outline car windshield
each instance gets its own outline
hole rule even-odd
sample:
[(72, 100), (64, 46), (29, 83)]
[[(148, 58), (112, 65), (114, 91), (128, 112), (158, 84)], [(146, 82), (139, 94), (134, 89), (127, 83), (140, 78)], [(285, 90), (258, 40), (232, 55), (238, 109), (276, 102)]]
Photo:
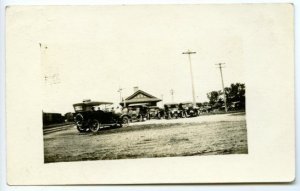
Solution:
[(97, 110), (97, 106), (85, 105), (76, 105), (78, 106), (74, 106), (74, 110), (78, 112), (83, 111), (90, 111)]
[(74, 110), (77, 112), (86, 111), (96, 111), (98, 110), (107, 111), (111, 108), (112, 104), (101, 104), (99, 105), (80, 105), (74, 106)]
[(113, 107), (113, 105), (111, 104), (102, 104), (98, 106), (98, 110), (107, 111), (111, 111)]
[(79, 106), (75, 106), (74, 109), (76, 111), (82, 111), (83, 109), (82, 105), (77, 105)]
[(184, 107), (192, 107), (194, 105), (191, 103), (187, 103), (185, 104), (181, 105)]
[(135, 111), (139, 109), (140, 108), (132, 107), (127, 108), (132, 111)]

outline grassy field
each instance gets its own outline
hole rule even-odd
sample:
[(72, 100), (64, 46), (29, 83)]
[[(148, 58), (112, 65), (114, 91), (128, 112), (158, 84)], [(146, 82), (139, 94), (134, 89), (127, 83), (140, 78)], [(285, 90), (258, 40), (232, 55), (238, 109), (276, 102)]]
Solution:
[(49, 134), (44, 134), (44, 157), (46, 163), (52, 162), (73, 161), (96, 160), (128, 159), (139, 158), (165, 157), (180, 156), (208, 155), (227, 154), (248, 154), (247, 143), (247, 137), (245, 113), (237, 113), (231, 114), (204, 116), (193, 118), (173, 120), (155, 120), (144, 123), (133, 124), (125, 128), (105, 129), (96, 134), (86, 133), (80, 133), (73, 127)]

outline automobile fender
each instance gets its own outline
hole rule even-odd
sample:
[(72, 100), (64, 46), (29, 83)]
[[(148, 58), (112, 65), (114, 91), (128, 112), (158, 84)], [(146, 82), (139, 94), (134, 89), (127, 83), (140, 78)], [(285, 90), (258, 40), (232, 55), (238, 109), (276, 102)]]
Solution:
[(130, 119), (132, 118), (127, 114), (122, 114), (119, 118), (121, 119), (125, 116), (129, 118)]

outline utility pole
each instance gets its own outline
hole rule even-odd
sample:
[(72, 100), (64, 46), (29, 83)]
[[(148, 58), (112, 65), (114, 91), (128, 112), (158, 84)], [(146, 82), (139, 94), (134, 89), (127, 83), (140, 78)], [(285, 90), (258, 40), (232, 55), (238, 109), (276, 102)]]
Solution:
[(174, 102), (174, 90), (172, 88), (170, 91), (172, 98), (172, 102)]
[(196, 100), (195, 96), (194, 81), (192, 68), (191, 59), (191, 54), (196, 54), (196, 52), (193, 52), (189, 50), (188, 51), (181, 53), (184, 54), (188, 54), (190, 69), (191, 76), (192, 90), (193, 101), (193, 105), (196, 106)]
[(43, 71), (44, 79), (44, 80), (47, 85), (51, 85), (51, 86), (55, 84), (59, 84), (60, 83), (60, 79), (59, 74), (57, 69), (53, 70), (47, 70), (47, 52), (49, 48), (48, 47), (46, 44), (39, 43), (41, 55), (41, 62)]
[(122, 101), (122, 90), (124, 89), (120, 88), (118, 90), (120, 98), (120, 104)]
[(120, 87), (118, 90), (118, 91), (120, 95), (120, 103), (123, 102), (123, 107), (126, 107), (126, 103), (124, 98), (123, 100), (122, 94), (122, 90), (124, 90)]
[(225, 112), (229, 111), (228, 110), (227, 107), (226, 92), (225, 94), (224, 84), (222, 70), (223, 66), (221, 66), (226, 64), (224, 63), (219, 63), (215, 65), (218, 65), (220, 71), (221, 77), (222, 87), (224, 99), (225, 108)]

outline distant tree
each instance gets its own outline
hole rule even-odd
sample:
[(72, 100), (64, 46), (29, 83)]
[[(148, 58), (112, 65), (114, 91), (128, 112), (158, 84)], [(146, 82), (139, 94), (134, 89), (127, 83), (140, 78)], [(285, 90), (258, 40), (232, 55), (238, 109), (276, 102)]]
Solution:
[(207, 102), (203, 102), (202, 105), (204, 106), (208, 106), (210, 104)]
[(220, 94), (219, 91), (214, 91), (207, 93), (207, 96), (209, 100), (209, 104), (212, 105), (213, 105), (218, 102)]
[(74, 114), (71, 112), (67, 112), (67, 114), (66, 112), (64, 116), (65, 118), (68, 122), (73, 122), (74, 120)]
[[(233, 83), (229, 86), (231, 87), (226, 87), (224, 88), (225, 92), (227, 106), (230, 107), (233, 105), (237, 106), (236, 107), (235, 109), (245, 109), (245, 84), (239, 83)], [(207, 96), (209, 101), (209, 105), (211, 105), (214, 109), (218, 109), (222, 107), (224, 105), (224, 101), (223, 92), (221, 91), (212, 91), (208, 93), (207, 92)]]
[(238, 108), (236, 109), (245, 109), (245, 84), (239, 83), (234, 83), (229, 86), (231, 87), (227, 87), (225, 88), (227, 103), (227, 105), (231, 106), (232, 105), (235, 103), (236, 104)]
[(198, 108), (199, 107), (202, 107), (203, 105), (203, 103), (197, 103)]

